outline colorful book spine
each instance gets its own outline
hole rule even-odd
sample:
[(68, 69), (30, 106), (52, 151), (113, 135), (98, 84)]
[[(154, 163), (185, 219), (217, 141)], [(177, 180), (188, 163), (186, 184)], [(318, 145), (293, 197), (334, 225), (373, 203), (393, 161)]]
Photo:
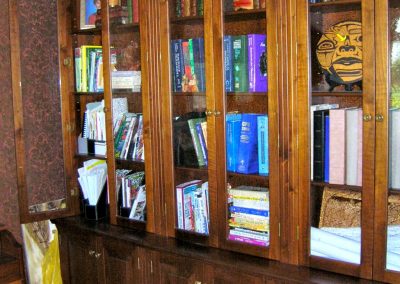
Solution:
[(182, 90), (182, 79), (184, 66), (184, 62), (182, 46), (182, 42), (181, 38), (176, 40), (172, 40), (171, 43), (172, 68), (173, 82), (173, 90), (176, 92), (181, 92)]
[(193, 231), (195, 230), (195, 226), (194, 213), (192, 204), (193, 204), (191, 196), (192, 196), (192, 192), (196, 190), (199, 186), (198, 182), (195, 184), (191, 185), (183, 189), (184, 195), (184, 229), (189, 231)]
[(266, 43), (266, 35), (262, 34), (248, 34), (248, 80), (249, 92), (267, 92), (267, 66)]
[(229, 240), (234, 241), (242, 242), (250, 245), (261, 246), (268, 246), (269, 242), (267, 241), (262, 241), (247, 237), (240, 236), (236, 235), (230, 234), (228, 238)]
[(197, 0), (191, 0), (190, 3), (190, 15), (192, 16), (196, 16), (197, 14)]
[(181, 17), (182, 15), (182, 0), (175, 0), (175, 13), (176, 17)]
[(81, 92), (82, 91), (81, 82), (82, 81), (81, 74), (82, 67), (81, 64), (81, 49), (80, 47), (76, 47), (74, 52), (75, 70), (75, 87), (77, 92)]
[(204, 14), (204, 0), (197, 0), (197, 15), (199, 16), (203, 16)]
[(232, 40), (233, 42), (233, 61), (234, 83), (234, 90), (237, 92), (248, 92), (248, 67), (247, 60), (248, 56), (247, 51), (247, 35), (242, 35), (240, 36), (233, 36)]
[(257, 127), (257, 120), (258, 114), (242, 114), (241, 129), (240, 139), (239, 144), (238, 159), (237, 172), (244, 174), (251, 174), (258, 173), (258, 164)]
[(232, 213), (241, 213), (245, 214), (261, 216), (265, 217), (269, 217), (269, 211), (267, 210), (261, 210), (252, 208), (240, 207), (234, 206), (230, 206), (228, 210)]
[(225, 91), (228, 92), (233, 92), (234, 90), (234, 86), (233, 65), (233, 47), (232, 36), (226, 35), (228, 36), (224, 36), (224, 56), (225, 86)]
[(325, 122), (325, 116), (329, 115), (329, 110), (320, 110), (314, 112), (314, 128), (313, 133), (314, 141), (313, 145), (314, 149), (313, 150), (314, 154), (313, 157), (313, 169), (314, 181), (319, 181), (324, 182), (324, 148), (325, 126), (324, 128)]
[(132, 6), (133, 10), (133, 23), (139, 23), (140, 17), (139, 4), (139, 0), (133, 0)]
[[(345, 184), (345, 179), (346, 145), (346, 109), (333, 109), (329, 111), (330, 122), (330, 126), (329, 133), (330, 131), (329, 155), (330, 159), (329, 168), (329, 183), (334, 184)], [(325, 149), (326, 152), (329, 149)]]
[(236, 172), (238, 157), (238, 150), (240, 138), (241, 126), (241, 122), (242, 114), (226, 114), (226, 141), (227, 171)]
[(258, 117), (257, 116), (258, 146), (258, 154), (259, 170), (259, 174), (262, 175), (268, 175), (269, 173), (269, 151), (268, 136), (269, 138), (268, 129), (268, 117), (267, 115), (263, 115)]
[(245, 10), (253, 9), (254, 8), (253, 4), (253, 0), (233, 0), (233, 6), (235, 10), (235, 11), (244, 9)]
[(204, 137), (203, 132), (201, 126), (201, 122), (197, 122), (199, 123), (196, 123), (196, 131), (200, 144), (204, 160), (206, 167), (208, 164), (208, 153)]
[(193, 51), (194, 63), (194, 72), (198, 89), (198, 91), (203, 92), (205, 91), (205, 80), (204, 59), (204, 39), (202, 38), (195, 38), (193, 39), (192, 40)]
[(189, 127), (192, 139), (196, 154), (199, 166), (204, 166), (206, 165), (205, 162), (201, 145), (200, 144), (199, 138), (197, 134), (196, 125), (198, 123), (200, 123), (204, 121), (204, 119), (202, 118), (198, 118), (194, 119), (189, 119), (188, 122)]
[(324, 126), (325, 130), (326, 130), (324, 134), (324, 150), (325, 148), (324, 155), (324, 182), (330, 183), (329, 182), (329, 170), (330, 160), (329, 156), (330, 150), (329, 152), (330, 146), (330, 129), (329, 131), (330, 117), (328, 116), (325, 117)]
[(192, 92), (194, 88), (193, 89), (192, 71), (191, 67), (190, 58), (189, 41), (187, 40), (182, 40), (182, 45), (183, 57), (184, 67), (182, 77), (182, 91), (185, 92)]

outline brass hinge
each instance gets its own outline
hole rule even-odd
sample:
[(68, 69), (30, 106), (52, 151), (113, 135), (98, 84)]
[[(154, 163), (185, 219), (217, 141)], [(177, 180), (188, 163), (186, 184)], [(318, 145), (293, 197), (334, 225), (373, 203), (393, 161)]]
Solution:
[(67, 132), (71, 132), (70, 133), (74, 131), (75, 129), (75, 125), (72, 123), (68, 123), (66, 127)]
[(167, 204), (165, 201), (164, 206), (164, 216), (167, 216)]
[(72, 197), (78, 196), (78, 189), (76, 188), (72, 188), (70, 191)]
[(297, 224), (296, 229), (296, 235), (298, 241), (299, 239), (299, 227)]
[(69, 67), (71, 66), (71, 61), (72, 63), (71, 57), (66, 57), (65, 59), (64, 57), (63, 64), (64, 66)]
[(282, 224), (278, 223), (278, 233), (279, 239), (281, 236), (281, 225)]

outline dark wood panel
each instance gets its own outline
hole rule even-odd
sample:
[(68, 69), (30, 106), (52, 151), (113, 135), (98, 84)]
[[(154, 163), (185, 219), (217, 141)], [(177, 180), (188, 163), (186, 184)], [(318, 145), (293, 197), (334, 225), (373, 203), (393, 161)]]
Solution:
[(195, 281), (201, 282), (203, 281), (204, 273), (204, 267), (203, 263), (190, 259), (176, 255), (164, 253), (160, 255), (160, 260), (159, 266), (161, 283), (170, 284), (198, 283)]
[(9, 6), (7, 0), (1, 0), (0, 19), (0, 50), (0, 115), (0, 161), (2, 161), (2, 165), (0, 168), (0, 194), (3, 198), (0, 208), (0, 223), (6, 225), (20, 243), (22, 240), (19, 219), (18, 195), (16, 165), (14, 129), (13, 106), (13, 101), (11, 73), (11, 60), (10, 25)]

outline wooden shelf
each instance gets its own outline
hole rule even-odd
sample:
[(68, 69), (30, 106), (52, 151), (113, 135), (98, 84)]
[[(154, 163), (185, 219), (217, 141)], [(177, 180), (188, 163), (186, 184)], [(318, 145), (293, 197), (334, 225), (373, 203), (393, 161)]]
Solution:
[[(117, 215), (116, 220), (117, 218), (117, 225), (136, 230), (145, 232), (146, 228), (146, 222), (144, 221), (135, 220), (120, 216)], [(110, 214), (113, 214), (113, 212), (110, 212)]]
[(76, 153), (75, 156), (76, 159), (84, 160), (97, 159), (105, 160), (108, 158), (104, 155), (87, 154), (82, 154)]
[(173, 96), (206, 96), (206, 93), (204, 92), (172, 92)]
[(229, 96), (266, 96), (268, 95), (267, 92), (227, 92), (226, 94)]
[(255, 18), (259, 19), (266, 18), (266, 9), (255, 9), (251, 10), (244, 10), (229, 12), (224, 13), (224, 17), (225, 21), (234, 20), (245, 20), (250, 19), (254, 20)]
[(336, 12), (340, 11), (357, 10), (361, 9), (361, 0), (336, 0), (338, 1), (334, 1), (315, 3), (310, 3), (309, 6), (311, 12)]
[(334, 189), (346, 190), (350, 190), (358, 192), (361, 192), (362, 190), (362, 186), (345, 185), (339, 184), (333, 184), (322, 182), (316, 182), (312, 181), (311, 184), (312, 186), (319, 187), (328, 187)]
[(111, 24), (110, 27), (110, 33), (123, 31), (126, 32), (133, 31), (138, 32), (140, 27), (139, 23), (130, 23), (126, 24)]
[(73, 29), (72, 31), (72, 35), (96, 35), (100, 36), (101, 34), (101, 28), (92, 28), (90, 29), (80, 29), (82, 30), (77, 29)]
[(209, 235), (199, 233), (191, 231), (175, 228), (175, 232), (176, 238), (183, 241), (201, 245), (207, 246), (208, 244)]
[(174, 24), (202, 24), (204, 20), (204, 17), (202, 16), (186, 16), (184, 17), (175, 17), (170, 20), (171, 23)]
[(313, 91), (312, 94), (313, 97), (358, 97), (362, 98), (363, 94), (362, 92), (319, 92)]
[(105, 94), (102, 92), (74, 92), (74, 95), (77, 96), (102, 96)]

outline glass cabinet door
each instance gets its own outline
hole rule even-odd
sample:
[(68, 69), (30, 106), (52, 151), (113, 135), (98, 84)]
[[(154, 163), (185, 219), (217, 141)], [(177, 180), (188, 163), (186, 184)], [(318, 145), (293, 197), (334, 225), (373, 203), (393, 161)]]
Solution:
[(163, 70), (169, 71), (170, 76), (163, 83), (164, 101), (169, 107), (163, 119), (172, 120), (166, 123), (170, 128), (170, 140), (164, 145), (169, 145), (168, 153), (170, 153), (171, 163), (168, 174), (173, 178), (166, 177), (169, 187), (166, 193), (169, 198), (167, 212), (171, 212), (168, 227), (168, 235), (204, 243), (210, 243), (211, 201), (208, 184), (209, 176), (208, 172), (210, 161), (208, 153), (212, 134), (208, 122), (206, 110), (211, 90), (207, 89), (209, 85), (207, 73), (208, 69), (207, 49), (208, 39), (205, 35), (206, 9), (211, 7), (209, 1), (164, 1), (161, 11), (163, 22), (168, 28), (164, 35), (163, 44), (168, 47), (169, 51), (166, 55), (170, 63)]
[[(115, 182), (115, 187), (110, 185), (110, 208), (111, 220), (119, 224), (144, 229), (148, 218), (147, 214), (145, 165), (146, 155), (145, 151), (147, 139), (146, 132), (148, 126), (148, 113), (144, 107), (144, 99), (142, 85), (141, 45), (140, 8), (142, 1), (110, 1), (103, 3), (102, 10), (107, 9), (97, 14), (96, 25), (102, 26), (103, 34), (109, 32), (103, 44), (103, 51), (99, 49), (100, 57), (93, 66), (103, 65), (102, 59), (106, 59), (105, 64), (106, 79), (108, 84), (104, 84), (106, 105), (110, 105), (112, 131), (106, 132), (112, 135), (108, 140), (113, 142), (111, 146), (112, 152), (108, 154), (109, 172), (109, 176), (114, 176), (114, 180), (109, 177), (109, 183)], [(94, 77), (93, 85), (102, 85)], [(91, 55), (96, 58), (98, 51), (96, 50)]]
[[(270, 125), (277, 122), (269, 116), (269, 111), (275, 104), (275, 87), (273, 83), (278, 74), (274, 71), (269, 73), (273, 69), (274, 63), (270, 67), (268, 55), (275, 51), (276, 41), (273, 47), (268, 44), (274, 41), (274, 33), (267, 32), (269, 20), (273, 21), (274, 17), (272, 5), (272, 1), (248, 1), (252, 4), (243, 4), (247, 1), (224, 1), (214, 5), (214, 18), (216, 22), (220, 19), (221, 42), (217, 41), (222, 50), (215, 57), (215, 73), (219, 74), (215, 84), (216, 110), (216, 139), (219, 151), (218, 172), (218, 197), (219, 217), (224, 226), (220, 226), (220, 241), (223, 248), (260, 256), (268, 257), (271, 243), (271, 234), (278, 234), (271, 225), (270, 213), (276, 209), (269, 204), (277, 201), (272, 193), (278, 194), (278, 188), (270, 186), (270, 159), (274, 154), (270, 155), (270, 150), (277, 145), (275, 127), (270, 131)], [(277, 170), (276, 163), (272, 171)], [(272, 84), (270, 89), (270, 79)]]
[(309, 262), (311, 266), (357, 276), (371, 277), (371, 229), (373, 214), (368, 208), (373, 205), (373, 180), (365, 178), (368, 174), (373, 177), (373, 156), (364, 154), (374, 150), (369, 140), (374, 128), (373, 99), (373, 70), (371, 46), (365, 46), (364, 42), (373, 41), (371, 34), (372, 29), (368, 25), (369, 21), (363, 22), (371, 14), (365, 15), (364, 7), (370, 7), (368, 1), (316, 1), (310, 0), (308, 6), (309, 24), (308, 29), (310, 41), (308, 51), (310, 68), (309, 79), (308, 108), (309, 181), (308, 206), (309, 226)]
[(377, 67), (377, 74), (381, 74), (376, 78), (377, 94), (376, 121), (377, 141), (376, 156), (381, 158), (377, 159), (376, 172), (376, 197), (375, 232), (376, 245), (374, 251), (375, 260), (374, 265), (374, 277), (378, 280), (393, 283), (399, 282), (400, 277), (400, 185), (398, 139), (400, 132), (400, 122), (399, 118), (400, 110), (400, 2), (389, 0), (378, 3), (376, 10), (376, 27), (378, 36), (376, 40), (377, 62), (382, 62)]

